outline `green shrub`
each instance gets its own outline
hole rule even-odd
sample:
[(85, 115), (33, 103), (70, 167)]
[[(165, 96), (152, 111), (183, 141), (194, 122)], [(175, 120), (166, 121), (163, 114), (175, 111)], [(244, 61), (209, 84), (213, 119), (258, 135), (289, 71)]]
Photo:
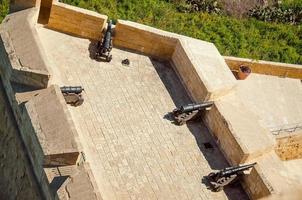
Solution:
[(249, 16), (253, 17), (259, 20), (271, 22), (280, 22), (285, 23), (298, 24), (302, 22), (302, 7), (294, 6), (287, 7), (287, 6), (281, 7), (283, 6), (273, 7), (262, 7), (258, 6), (256, 7), (250, 11)]
[(6, 15), (7, 15), (9, 7), (9, 0), (0, 0), (0, 24)]

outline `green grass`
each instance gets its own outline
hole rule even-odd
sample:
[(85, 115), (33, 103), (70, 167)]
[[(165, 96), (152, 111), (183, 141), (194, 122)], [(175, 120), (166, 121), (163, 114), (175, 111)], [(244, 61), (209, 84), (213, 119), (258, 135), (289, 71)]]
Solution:
[(8, 11), (9, 4), (9, 0), (0, 0), (0, 22), (2, 22), (3, 18), (7, 15)]
[(96, 11), (100, 13), (108, 15), (111, 19), (127, 19), (152, 26), (169, 31), (212, 42), (216, 45), (222, 55), (234, 56), (291, 63), (302, 64), (302, 27), (283, 24), (266, 23), (252, 19), (246, 19), (240, 20), (226, 16), (211, 15), (206, 13), (194, 13), (190, 14), (177, 12), (175, 4), (169, 3), (169, 0), (121, 0), (117, 1), (113, 0), (63, 0), (67, 3)]
[[(284, 24), (267, 23), (251, 19), (244, 19), (240, 20), (226, 16), (221, 16), (204, 13), (178, 13), (175, 4), (176, 0), (62, 0), (66, 3), (92, 10), (107, 15), (112, 19), (125, 19), (145, 24), (169, 31), (212, 42), (216, 45), (222, 55), (234, 56), (283, 62), (289, 63), (302, 64), (302, 25), (296, 26)], [(294, 3), (300, 2), (300, 0), (287, 0), (288, 5)]]

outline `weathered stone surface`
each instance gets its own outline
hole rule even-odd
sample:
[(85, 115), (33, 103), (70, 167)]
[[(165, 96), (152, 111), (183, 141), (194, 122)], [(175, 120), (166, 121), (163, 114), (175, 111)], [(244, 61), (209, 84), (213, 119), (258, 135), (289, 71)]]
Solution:
[(77, 133), (74, 126), (67, 109), (66, 103), (58, 86), (52, 86), (48, 88), (39, 91), (39, 93), (34, 95), (25, 105), (28, 114), (30, 118), (35, 132), (38, 138), (44, 154), (45, 156), (43, 165), (67, 165), (76, 164), (78, 160), (80, 150), (78, 142)]
[(245, 162), (250, 159), (254, 159), (260, 156), (273, 150), (274, 144), (274, 140), (270, 132), (259, 124), (259, 118), (252, 112), (233, 94), (224, 97), (224, 98), (219, 101), (215, 102), (215, 107), (206, 114), (205, 119), (207, 125), (217, 139), (227, 158), (232, 164), (237, 164)]
[(291, 133), (284, 133), (277, 136), (276, 135), (277, 144), (275, 148), (275, 150), (278, 156), (283, 160), (302, 159), (302, 131), (298, 131)]
[(2, 68), (11, 68), (11, 79), (16, 82), (34, 86), (39, 87), (46, 87), (48, 83), (50, 76), (48, 70), (49, 64), (47, 59), (43, 48), (41, 44), (35, 28), (35, 24), (37, 19), (38, 8), (31, 8), (29, 9), (8, 15), (4, 20), (0, 28), (0, 34), (2, 42), (3, 42), (6, 54), (4, 58), (8, 56), (11, 61), (3, 63), (4, 66), (1, 65)]
[(7, 102), (6, 95), (3, 88), (1, 80), (0, 83), (0, 140), (0, 144), (1, 148), (0, 155), (0, 199), (14, 200), (15, 199), (21, 199), (25, 197), (28, 199), (37, 200), (43, 198), (39, 192), (38, 186), (33, 173), (32, 167), (28, 159), (24, 145), (21, 138), (13, 115), (11, 111), (9, 103)]
[(191, 95), (195, 101), (200, 102), (207, 100), (216, 100), (231, 92), (236, 86), (236, 82), (234, 77), (221, 56), (214, 44), (203, 41), (193, 39), (184, 37), (181, 37), (177, 46), (173, 54), (171, 59), (174, 65), (176, 70), (181, 78), (188, 91)]
[(76, 165), (60, 167), (52, 168), (44, 168), (47, 175), (50, 186), (53, 191), (58, 194), (60, 200), (85, 200), (83, 199), (92, 200), (102, 200), (94, 179), (93, 175), (89, 166), (89, 163), (83, 163), (78, 166)]

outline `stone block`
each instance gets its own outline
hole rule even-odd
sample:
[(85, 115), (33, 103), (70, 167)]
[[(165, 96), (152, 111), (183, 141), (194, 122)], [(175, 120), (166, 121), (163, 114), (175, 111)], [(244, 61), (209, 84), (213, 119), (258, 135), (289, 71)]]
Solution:
[(98, 13), (83, 9), (58, 2), (53, 2), (48, 22), (47, 27), (62, 32), (77, 36), (94, 40), (100, 40), (102, 36), (102, 32), (106, 24), (107, 20), (107, 16), (99, 14)]
[(231, 70), (238, 70), (240, 65), (246, 65), (250, 67), (253, 73), (265, 74), (268, 75), (291, 78), (302, 79), (302, 65), (301, 65), (282, 63), (267, 61), (248, 59), (243, 58), (231, 57), (225, 56), (224, 58), (227, 64)]
[(231, 164), (237, 164), (246, 162), (249, 160), (254, 159), (272, 151), (275, 143), (273, 138), (268, 130), (264, 128), (259, 124), (257, 116), (249, 110), (232, 94), (227, 96), (219, 101), (215, 102), (215, 106), (208, 112), (206, 114), (204, 120), (207, 126), (212, 132), (216, 138), (219, 145), (225, 154), (227, 158)]
[[(49, 71), (49, 62), (46, 56), (42, 45), (39, 37), (35, 28), (35, 24), (37, 19), (38, 8), (31, 8), (26, 10), (20, 11), (16, 13), (11, 14), (6, 17), (0, 29), (0, 34), (4, 45), (5, 51), (8, 53), (4, 56), (9, 58), (9, 63), (5, 62), (2, 67), (6, 70), (10, 70), (10, 74), (12, 81), (40, 88), (46, 88), (50, 77)], [(32, 76), (33, 73), (36, 76)]]
[(25, 103), (25, 107), (31, 120), (31, 123), (37, 136), (44, 154), (44, 158), (43, 165), (67, 165), (76, 164), (79, 158), (80, 152), (80, 146), (77, 142), (77, 138), (78, 136), (73, 124), (73, 122), (67, 118), (71, 117), (68, 112), (66, 104), (58, 86), (52, 86), (46, 89), (41, 90)]
[(170, 33), (157, 29), (136, 23), (122, 20), (118, 20), (115, 29), (114, 42), (114, 46), (133, 50), (154, 57), (167, 60), (171, 58), (178, 40), (170, 35)]

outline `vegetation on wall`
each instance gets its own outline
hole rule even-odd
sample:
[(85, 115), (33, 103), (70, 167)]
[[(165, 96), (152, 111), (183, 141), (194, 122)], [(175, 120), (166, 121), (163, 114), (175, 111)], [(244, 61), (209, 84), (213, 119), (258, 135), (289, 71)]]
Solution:
[(9, 6), (9, 0), (0, 0), (0, 23), (6, 15), (7, 15)]
[[(257, 20), (253, 18), (248, 18), (234, 17), (216, 12), (210, 12), (211, 14), (204, 12), (179, 12), (180, 5), (185, 6), (186, 0), (62, 0), (62, 2), (99, 12), (107, 15), (112, 19), (125, 19), (145, 24), (169, 31), (185, 35), (212, 42), (217, 46), (222, 55), (234, 56), (291, 63), (302, 64), (302, 25), (294, 25), (271, 22), (270, 23)], [(287, 0), (282, 4), (286, 9), (301, 5), (299, 0)], [(230, 1), (237, 1), (235, 0), (220, 0), (225, 2)], [(6, 0), (1, 0), (1, 9), (3, 3)], [(222, 4), (216, 5), (220, 9)], [(276, 1), (271, 0), (272, 4)], [(212, 4), (216, 2), (211, 0)], [(260, 0), (254, 0), (255, 2)]]

